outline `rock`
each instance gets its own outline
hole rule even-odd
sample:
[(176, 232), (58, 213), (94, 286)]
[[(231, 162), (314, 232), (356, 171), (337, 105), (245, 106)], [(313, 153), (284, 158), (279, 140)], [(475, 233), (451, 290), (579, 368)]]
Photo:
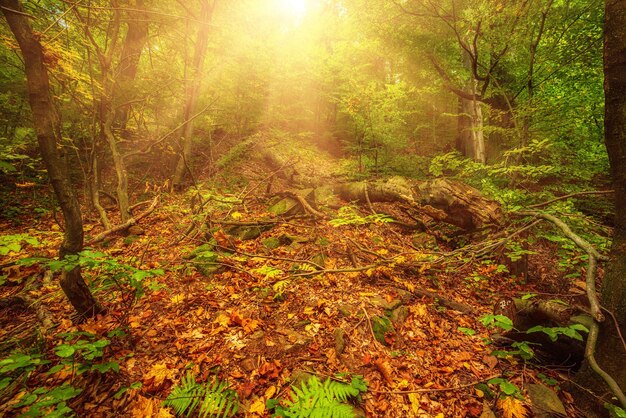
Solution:
[(386, 310), (393, 310), (403, 303), (402, 302), (402, 301), (398, 299), (394, 299), (390, 301), (389, 301), (385, 298), (379, 295), (373, 297), (370, 301), (373, 304)]
[[(287, 215), (285, 216), (295, 215), (302, 212), (302, 208), (300, 204), (297, 200), (287, 197), (285, 197), (273, 205), (268, 209), (268, 213), (269, 212), (276, 215)], [(315, 198), (314, 189), (308, 188), (310, 189), (304, 189), (292, 190), (293, 193), (301, 197), (314, 207), (315, 205)]]
[(130, 245), (134, 242), (139, 239), (139, 236), (137, 235), (127, 235), (129, 236), (125, 237), (123, 241), (124, 245)]
[(240, 364), (243, 370), (247, 372), (251, 372), (255, 370), (256, 370), (255, 362), (255, 358), (246, 358)]
[(345, 332), (342, 328), (338, 328), (334, 330), (335, 344), (335, 350), (337, 355), (341, 355), (344, 352), (346, 343), (345, 340)]
[(372, 329), (375, 339), (384, 345), (388, 345), (384, 335), (389, 332), (394, 332), (393, 325), (389, 318), (382, 316), (375, 316), (371, 318)]
[(391, 320), (394, 324), (399, 325), (401, 324), (408, 318), (409, 312), (408, 308), (405, 306), (399, 306), (399, 307), (393, 310), (391, 316)]
[(281, 243), (278, 238), (274, 237), (270, 237), (262, 241), (262, 245), (269, 249), (274, 249), (278, 248), (281, 244)]
[(141, 235), (145, 234), (145, 231), (141, 226), (137, 225), (133, 225), (128, 228), (128, 230), (129, 234), (134, 235)]
[(352, 316), (352, 312), (356, 309), (351, 305), (347, 304), (342, 304), (338, 306), (338, 310), (340, 314), (346, 317), (350, 317)]
[(226, 230), (226, 233), (241, 240), (250, 240), (258, 238), (262, 233), (269, 230), (273, 228), (274, 224), (263, 224), (259, 225), (252, 225), (254, 226), (244, 225), (234, 226)]
[(417, 248), (422, 249), (437, 249), (438, 245), (435, 237), (427, 233), (423, 232), (415, 233), (411, 239), (412, 244)]
[(314, 375), (310, 373), (300, 370), (294, 370), (290, 377), (292, 382), (292, 385), (297, 387), (301, 387), (302, 383), (307, 383), (310, 379), (314, 377)]
[(554, 391), (545, 385), (539, 384), (529, 384), (525, 386), (532, 404), (532, 410), (536, 417), (543, 418), (548, 418), (566, 416), (567, 414), (564, 406)]

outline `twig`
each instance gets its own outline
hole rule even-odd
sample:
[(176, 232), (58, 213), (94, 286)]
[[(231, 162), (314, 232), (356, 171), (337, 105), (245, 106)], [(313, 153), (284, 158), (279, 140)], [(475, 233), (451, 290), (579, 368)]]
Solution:
[(376, 393), (389, 394), (404, 394), (419, 393), (438, 392), (453, 391), (470, 387), (474, 386), (483, 382), (488, 381), (495, 378), (500, 377), (500, 373), (474, 382), (457, 386), (444, 388), (423, 389), (409, 390), (385, 391), (381, 391), (372, 389), (368, 389), (368, 391)]
[(606, 194), (614, 193), (614, 190), (605, 190), (603, 191), (586, 191), (573, 193), (558, 197), (545, 202), (533, 205), (527, 206), (529, 208), (533, 208), (533, 209), (542, 207), (547, 206), (557, 201), (579, 196), (587, 195), (591, 195)]
[(625, 351), (626, 351), (626, 342), (621, 332), (620, 326), (618, 321), (613, 312), (603, 307), (601, 307), (601, 309), (608, 313), (611, 317), (613, 320), (616, 330), (617, 334), (621, 341)]

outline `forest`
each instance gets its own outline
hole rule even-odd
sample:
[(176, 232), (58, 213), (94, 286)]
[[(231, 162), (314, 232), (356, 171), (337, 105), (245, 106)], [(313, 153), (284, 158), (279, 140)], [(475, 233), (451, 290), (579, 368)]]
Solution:
[(626, 417), (626, 1), (615, 0), (0, 0), (0, 417), (506, 417)]

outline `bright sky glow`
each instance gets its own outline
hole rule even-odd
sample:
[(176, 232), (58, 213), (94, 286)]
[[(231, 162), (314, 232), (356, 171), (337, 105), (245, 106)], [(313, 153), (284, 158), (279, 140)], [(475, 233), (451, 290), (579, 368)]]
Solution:
[(308, 6), (308, 0), (276, 0), (277, 7), (281, 13), (285, 15), (297, 25), (301, 23), (302, 20), (307, 12)]

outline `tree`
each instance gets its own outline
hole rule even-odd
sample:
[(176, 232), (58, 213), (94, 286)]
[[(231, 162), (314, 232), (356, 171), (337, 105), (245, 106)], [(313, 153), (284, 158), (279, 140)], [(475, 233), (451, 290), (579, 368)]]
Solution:
[[(605, 88), (605, 141), (609, 157), (615, 193), (615, 228), (609, 263), (603, 283), (602, 294), (602, 305), (614, 314), (621, 327), (622, 335), (626, 334), (626, 94), (626, 31), (626, 2), (619, 0), (605, 0), (605, 11), (604, 60)], [(607, 320), (602, 326), (598, 343), (596, 356), (601, 367), (613, 377), (623, 391), (626, 390), (626, 352), (614, 324)]]
[[(0, 0), (0, 5), (11, 30), (17, 41), (23, 57), (30, 104), (41, 156), (46, 166), (51, 184), (62, 211), (65, 224), (64, 238), (59, 251), (59, 257), (62, 259), (69, 255), (79, 254), (83, 246), (83, 227), (80, 207), (69, 177), (63, 154), (64, 149), (61, 143), (61, 120), (56, 110), (50, 90), (50, 84), (46, 64), (45, 50), (29, 23), (29, 15), (25, 13), (19, 0)], [(60, 281), (61, 287), (78, 314), (82, 316), (94, 316), (103, 311), (82, 278), (80, 266), (68, 271), (63, 270)]]
[(193, 130), (193, 115), (200, 91), (202, 76), (202, 71), (206, 54), (210, 29), (210, 22), (217, 0), (204, 0), (200, 2), (200, 10), (199, 23), (194, 52), (193, 62), (188, 74), (185, 78), (185, 99), (183, 111), (183, 124), (181, 128), (180, 143), (180, 154), (172, 180), (172, 184), (174, 188), (181, 187), (188, 167), (188, 162), (191, 155), (191, 150)]

